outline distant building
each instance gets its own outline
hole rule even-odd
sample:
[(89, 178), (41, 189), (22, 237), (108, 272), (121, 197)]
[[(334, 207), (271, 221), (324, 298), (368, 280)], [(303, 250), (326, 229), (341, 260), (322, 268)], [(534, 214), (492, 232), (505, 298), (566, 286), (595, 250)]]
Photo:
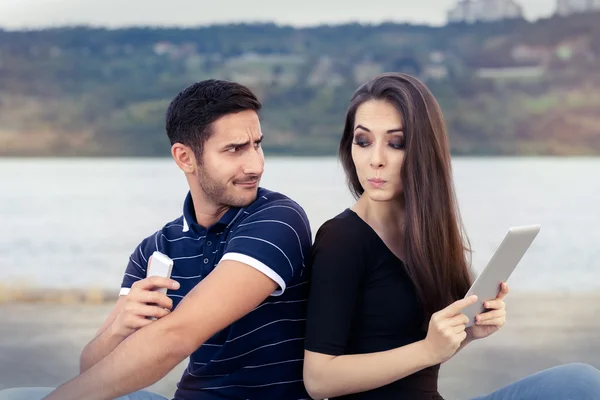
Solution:
[(600, 0), (557, 0), (556, 14), (563, 16), (566, 16), (579, 13), (583, 13), (593, 11), (600, 11)]
[(446, 64), (446, 56), (443, 52), (439, 51), (432, 51), (429, 55), (429, 61), (425, 65), (422, 74), (422, 78), (427, 81), (432, 80), (441, 80), (447, 78), (449, 73), (448, 68)]
[(511, 53), (512, 59), (517, 63), (521, 65), (539, 65), (548, 63), (554, 54), (555, 50), (554, 48), (550, 46), (521, 44), (517, 44), (512, 48)]
[(477, 69), (475, 73), (479, 78), (497, 80), (521, 80), (519, 79), (529, 80), (542, 77), (545, 74), (546, 70), (544, 66), (524, 66), (522, 67), (481, 68)]
[(447, 12), (447, 18), (449, 23), (462, 23), (489, 22), (510, 19), (516, 19), (523, 18), (523, 9), (519, 4), (512, 0), (460, 0), (454, 8)]

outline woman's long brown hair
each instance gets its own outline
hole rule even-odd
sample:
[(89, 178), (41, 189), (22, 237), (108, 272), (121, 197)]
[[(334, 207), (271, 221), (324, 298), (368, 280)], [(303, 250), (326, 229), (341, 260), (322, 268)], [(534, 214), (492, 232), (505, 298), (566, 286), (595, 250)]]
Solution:
[(427, 318), (465, 295), (471, 283), (469, 260), (470, 248), (461, 219), (454, 188), (449, 144), (442, 112), (435, 98), (425, 84), (411, 76), (399, 73), (387, 73), (378, 76), (359, 87), (351, 99), (346, 118), (345, 126), (339, 149), (339, 155), (345, 171), (350, 190), (357, 199), (364, 191), (359, 181), (351, 154), (356, 110), (362, 104), (370, 99), (384, 100), (395, 106), (402, 116), (406, 144), (404, 161), (401, 171), (405, 209), (405, 264)]

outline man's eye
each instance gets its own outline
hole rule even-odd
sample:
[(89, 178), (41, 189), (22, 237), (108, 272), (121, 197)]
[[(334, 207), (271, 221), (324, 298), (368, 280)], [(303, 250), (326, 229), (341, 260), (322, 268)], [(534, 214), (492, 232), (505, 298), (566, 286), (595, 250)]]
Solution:
[(233, 153), (237, 153), (235, 152), (239, 151), (239, 147), (232, 147), (228, 149), (228, 152)]

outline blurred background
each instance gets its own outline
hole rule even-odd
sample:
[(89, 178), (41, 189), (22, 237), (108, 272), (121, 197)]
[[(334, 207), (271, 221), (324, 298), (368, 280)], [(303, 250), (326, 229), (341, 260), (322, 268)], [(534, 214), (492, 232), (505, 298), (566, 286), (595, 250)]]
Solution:
[[(438, 99), (448, 124), (458, 199), (473, 250), (473, 268), (480, 272), (510, 226), (541, 223), (542, 231), (509, 280), (508, 323), (498, 334), (468, 347), (442, 367), (439, 391), (448, 399), (462, 399), (487, 392), (540, 369), (571, 361), (584, 361), (600, 368), (600, 209), (600, 0), (427, 0), (403, 2), (385, 0), (355, 1), (250, 2), (235, 0), (223, 4), (193, 1), (0, 0), (0, 321), (0, 387), (57, 385), (77, 374), (79, 352), (92, 337), (113, 304), (130, 254), (140, 241), (180, 214), (188, 184), (169, 156), (169, 144), (164, 129), (164, 114), (171, 99), (190, 83), (209, 78), (231, 79), (251, 86), (264, 104), (262, 115), (266, 168), (262, 186), (290, 195), (307, 210), (314, 234), (322, 223), (353, 203), (335, 155), (348, 102), (357, 86), (380, 72), (403, 71), (423, 79)], [(181, 368), (151, 388), (167, 396), (172, 396)]]

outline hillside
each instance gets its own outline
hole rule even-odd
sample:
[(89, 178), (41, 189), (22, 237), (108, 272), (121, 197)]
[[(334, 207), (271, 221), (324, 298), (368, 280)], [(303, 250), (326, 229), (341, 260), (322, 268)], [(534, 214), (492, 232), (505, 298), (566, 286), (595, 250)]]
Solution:
[(211, 77), (237, 80), (251, 86), (264, 102), (263, 129), (266, 135), (265, 148), (271, 154), (335, 154), (349, 97), (359, 84), (380, 71), (406, 71), (424, 79), (440, 101), (448, 124), (454, 153), (473, 155), (567, 155), (600, 154), (600, 51), (600, 13), (530, 22), (519, 20), (491, 24), (451, 25), (440, 28), (394, 24), (325, 26), (299, 29), (270, 25), (227, 25), (188, 29), (135, 28), (114, 30), (80, 27), (18, 32), (0, 31), (0, 156), (167, 156), (169, 144), (164, 133), (164, 113), (171, 98), (189, 83)]

